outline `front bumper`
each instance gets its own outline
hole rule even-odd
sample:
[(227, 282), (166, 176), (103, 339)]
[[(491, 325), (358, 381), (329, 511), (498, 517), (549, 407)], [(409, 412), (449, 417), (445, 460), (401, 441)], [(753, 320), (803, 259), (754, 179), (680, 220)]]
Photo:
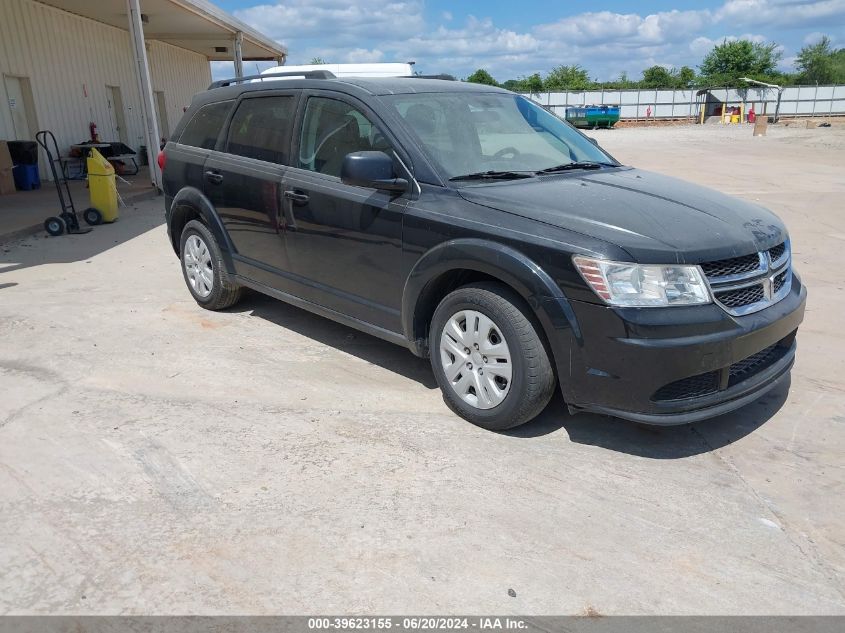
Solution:
[(671, 425), (694, 422), (726, 413), (747, 404), (784, 381), (794, 362), (796, 346), (795, 334), (803, 318), (807, 291), (795, 274), (789, 294), (779, 302), (759, 312), (740, 317), (732, 316), (716, 305), (664, 308), (616, 308), (576, 301), (569, 302), (576, 324), (567, 334), (566, 349), (555, 354), (563, 394), (571, 409), (592, 411), (650, 424)]

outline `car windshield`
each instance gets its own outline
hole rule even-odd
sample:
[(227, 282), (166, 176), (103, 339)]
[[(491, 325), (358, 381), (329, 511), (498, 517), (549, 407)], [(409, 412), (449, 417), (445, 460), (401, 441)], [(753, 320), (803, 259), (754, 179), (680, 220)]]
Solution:
[(492, 180), (500, 171), (512, 174), (519, 172), (532, 173), (556, 168), (573, 163), (596, 167), (617, 164), (612, 158), (565, 122), (523, 96), (505, 93), (468, 93), (426, 93), (391, 95), (384, 97), (396, 110), (417, 137), (425, 151), (449, 179), (468, 180), (467, 176), (480, 175)]

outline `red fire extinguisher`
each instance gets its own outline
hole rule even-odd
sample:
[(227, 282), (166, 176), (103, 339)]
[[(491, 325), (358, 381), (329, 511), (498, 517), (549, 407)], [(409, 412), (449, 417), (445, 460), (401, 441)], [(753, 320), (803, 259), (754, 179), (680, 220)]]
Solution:
[(91, 141), (97, 143), (100, 141), (98, 135), (96, 122), (90, 122), (89, 126), (90, 138)]

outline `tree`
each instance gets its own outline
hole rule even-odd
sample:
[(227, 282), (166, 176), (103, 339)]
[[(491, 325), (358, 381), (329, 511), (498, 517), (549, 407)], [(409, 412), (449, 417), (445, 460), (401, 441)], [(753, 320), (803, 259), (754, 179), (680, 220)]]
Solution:
[(799, 81), (807, 83), (838, 83), (845, 80), (845, 48), (835, 52), (831, 46), (830, 38), (824, 34), (818, 43), (803, 47), (796, 58), (796, 66), (800, 72)]
[(544, 88), (547, 90), (581, 90), (589, 88), (591, 84), (588, 72), (579, 65), (575, 64), (570, 66), (564, 65), (553, 68), (544, 81)]
[(493, 86), (498, 86), (498, 82), (491, 76), (489, 72), (483, 69), (478, 69), (466, 78), (467, 82)]
[(313, 57), (309, 63), (309, 64), (314, 65), (323, 65), (329, 63), (324, 59), (321, 57)]
[(764, 44), (743, 39), (734, 41), (724, 40), (722, 44), (717, 45), (705, 56), (699, 68), (707, 83), (726, 85), (739, 85), (741, 77), (751, 77), (757, 79), (773, 78), (778, 75), (776, 67), (782, 55), (775, 43)]
[(509, 90), (520, 92), (536, 94), (544, 91), (544, 84), (542, 78), (539, 73), (535, 73), (527, 77), (523, 76), (518, 79), (509, 79), (500, 85)]
[(665, 88), (672, 88), (675, 84), (675, 78), (672, 73), (663, 66), (655, 65), (644, 70), (642, 80), (640, 84), (642, 88), (650, 88), (654, 89)]
[(677, 87), (682, 88), (690, 88), (695, 82), (696, 78), (695, 71), (691, 68), (687, 66), (683, 66), (677, 71), (676, 82)]

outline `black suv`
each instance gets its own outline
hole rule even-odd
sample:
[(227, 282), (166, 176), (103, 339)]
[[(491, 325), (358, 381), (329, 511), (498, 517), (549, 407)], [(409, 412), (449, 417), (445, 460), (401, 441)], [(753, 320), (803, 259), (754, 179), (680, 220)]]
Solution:
[(790, 242), (782, 221), (763, 208), (685, 182), (623, 166), (577, 130), (523, 96), (487, 86), (422, 78), (338, 79), (321, 72), (307, 77), (218, 82), (196, 97), (162, 154), (168, 232), (192, 296), (206, 309), (226, 309), (239, 299), (242, 288), (251, 288), (403, 346), (430, 360), (447, 404), (463, 418), (489, 429), (506, 429), (528, 421), (544, 409), (559, 384), (570, 411), (589, 410), (651, 424), (684, 424), (724, 413), (748, 403), (785, 379), (794, 361), (796, 331), (803, 317), (807, 293), (791, 266)]

